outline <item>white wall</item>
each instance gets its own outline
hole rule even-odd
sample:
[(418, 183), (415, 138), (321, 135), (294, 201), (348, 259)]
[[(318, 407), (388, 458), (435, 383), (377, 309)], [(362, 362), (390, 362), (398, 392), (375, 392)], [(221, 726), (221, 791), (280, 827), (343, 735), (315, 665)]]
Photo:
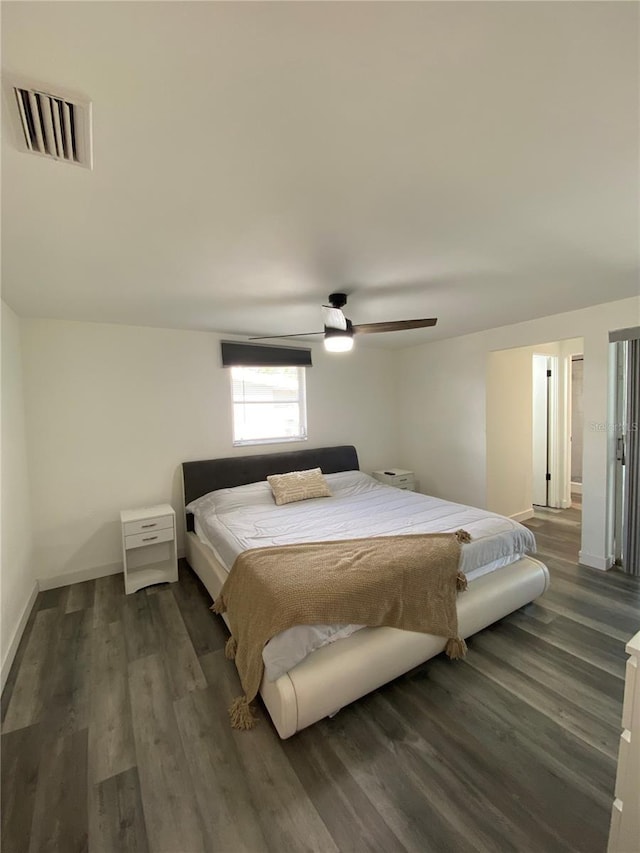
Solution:
[(604, 569), (610, 556), (607, 496), (607, 430), (597, 430), (593, 425), (606, 423), (608, 415), (609, 330), (636, 325), (640, 317), (640, 298), (632, 298), (538, 319), (404, 350), (397, 354), (397, 365), (405, 386), (400, 433), (400, 464), (416, 471), (422, 491), (465, 503), (487, 506), (486, 401), (486, 371), (488, 354), (496, 350), (579, 337), (584, 338), (584, 417), (582, 562)]
[(521, 516), (532, 511), (533, 469), (532, 436), (533, 407), (532, 403), (533, 383), (532, 359), (534, 354), (554, 356), (558, 359), (558, 374), (556, 378), (558, 393), (558, 437), (560, 441), (557, 453), (557, 468), (552, 473), (558, 483), (559, 505), (569, 506), (569, 471), (567, 438), (569, 426), (569, 406), (568, 383), (571, 354), (583, 351), (583, 338), (573, 338), (562, 342), (545, 343), (487, 353), (487, 400), (486, 404), (487, 480), (486, 508), (507, 516)]
[(486, 425), (487, 481), (486, 508), (503, 515), (521, 517), (532, 509), (532, 348), (518, 348), (488, 354), (487, 373), (487, 421)]
[(56, 584), (61, 575), (82, 577), (88, 570), (96, 575), (121, 569), (119, 509), (169, 501), (179, 517), (179, 549), (183, 544), (180, 465), (181, 461), (346, 443), (357, 446), (363, 471), (390, 464), (389, 451), (397, 445), (396, 394), (391, 353), (374, 349), (356, 350), (345, 358), (314, 347), (313, 367), (307, 371), (308, 442), (233, 449), (229, 373), (220, 366), (219, 336), (211, 333), (47, 320), (23, 320), (24, 358), (29, 460), (32, 472), (33, 524), (37, 573), (45, 586)]
[(32, 557), (32, 538), (25, 426), (22, 371), (22, 351), (19, 319), (3, 301), (1, 308), (1, 419), (2, 426), (1, 445), (1, 502), (2, 517), (0, 574), (1, 598), (1, 625), (0, 638), (2, 653), (2, 686), (5, 682), (36, 588)]

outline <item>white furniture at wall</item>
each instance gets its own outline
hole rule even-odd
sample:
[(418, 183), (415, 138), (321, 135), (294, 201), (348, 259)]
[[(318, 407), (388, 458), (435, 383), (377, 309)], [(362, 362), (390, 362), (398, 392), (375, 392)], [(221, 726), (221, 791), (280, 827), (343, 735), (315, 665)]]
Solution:
[(391, 468), (372, 472), (374, 478), (387, 485), (390, 485), (405, 490), (415, 491), (415, 479), (414, 472), (398, 468)]
[(640, 663), (640, 631), (626, 644), (626, 651), (630, 655), (626, 665), (625, 688), (622, 721), (623, 731), (620, 742), (615, 791), (607, 853), (634, 853), (640, 849), (640, 675), (638, 671)]
[(164, 582), (174, 582), (178, 580), (175, 512), (168, 503), (149, 507), (121, 511), (120, 516), (121, 520), (125, 589), (127, 595), (149, 585)]

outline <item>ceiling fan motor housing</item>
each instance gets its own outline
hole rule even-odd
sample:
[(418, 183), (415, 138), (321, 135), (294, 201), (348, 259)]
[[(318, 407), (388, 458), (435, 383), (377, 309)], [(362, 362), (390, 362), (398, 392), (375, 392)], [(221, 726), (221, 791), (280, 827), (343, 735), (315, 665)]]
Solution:
[(347, 301), (347, 295), (343, 293), (333, 293), (329, 295), (329, 302), (331, 307), (335, 308), (340, 309), (346, 305)]

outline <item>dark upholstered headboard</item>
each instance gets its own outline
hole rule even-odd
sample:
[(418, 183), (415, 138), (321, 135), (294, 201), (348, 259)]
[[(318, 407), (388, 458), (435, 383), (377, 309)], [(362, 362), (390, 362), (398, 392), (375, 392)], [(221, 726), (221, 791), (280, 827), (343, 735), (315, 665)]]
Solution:
[[(359, 470), (358, 456), (354, 446), (337, 446), (331, 447), (308, 449), (298, 451), (240, 456), (182, 463), (185, 505), (193, 500), (216, 489), (227, 488), (266, 480), (268, 475), (319, 467), (326, 474), (350, 470)], [(187, 530), (193, 530), (193, 515), (187, 513)]]

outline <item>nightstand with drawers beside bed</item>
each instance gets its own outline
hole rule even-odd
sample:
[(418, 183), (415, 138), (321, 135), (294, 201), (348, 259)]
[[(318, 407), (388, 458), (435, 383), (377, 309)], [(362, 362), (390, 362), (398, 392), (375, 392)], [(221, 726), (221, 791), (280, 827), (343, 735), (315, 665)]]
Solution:
[(149, 585), (164, 582), (173, 582), (178, 581), (175, 512), (170, 505), (164, 504), (144, 508), (120, 511), (125, 588), (125, 593), (129, 594)]
[(372, 476), (379, 481), (387, 485), (390, 485), (403, 490), (416, 491), (415, 477), (413, 472), (408, 470), (397, 468), (389, 468), (385, 470), (373, 471)]

